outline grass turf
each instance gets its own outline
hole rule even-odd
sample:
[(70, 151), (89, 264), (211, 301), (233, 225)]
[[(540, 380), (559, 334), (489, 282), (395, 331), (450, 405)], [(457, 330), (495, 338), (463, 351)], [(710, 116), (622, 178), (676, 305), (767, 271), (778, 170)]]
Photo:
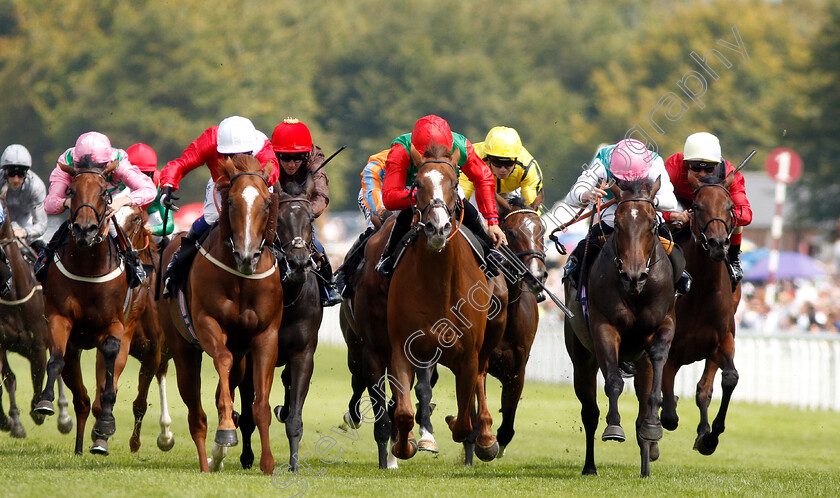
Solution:
[[(311, 474), (278, 472), (273, 481), (258, 470), (259, 442), (256, 433), (253, 439), (257, 462), (254, 469), (243, 470), (239, 463), (239, 447), (231, 448), (222, 473), (206, 475), (199, 474), (195, 448), (187, 430), (186, 410), (177, 392), (174, 369), (170, 368), (168, 395), (176, 444), (167, 454), (156, 449), (159, 409), (156, 382), (152, 384), (139, 453), (129, 453), (128, 440), (133, 421), (131, 403), (136, 394), (138, 362), (131, 358), (120, 382), (116, 409), (117, 433), (110, 439), (111, 456), (103, 457), (89, 454), (90, 441), (86, 436), (84, 456), (73, 456), (74, 434), (58, 434), (55, 416), (39, 427), (25, 414), (22, 418), (28, 437), (21, 441), (0, 433), (0, 496), (75, 496), (89, 493), (134, 496), (218, 496), (231, 495), (289, 496), (299, 491), (311, 496), (384, 496), (402, 493), (436, 496), (533, 495), (640, 495), (837, 495), (840, 484), (840, 419), (835, 412), (808, 412), (764, 405), (736, 404), (730, 407), (726, 431), (716, 454), (706, 458), (691, 449), (699, 416), (693, 399), (683, 399), (679, 406), (680, 428), (660, 441), (661, 459), (651, 464), (651, 479), (639, 479), (639, 453), (634, 436), (636, 399), (626, 392), (620, 402), (628, 441), (622, 444), (596, 440), (595, 455), (599, 476), (581, 476), (584, 453), (584, 438), (579, 416), (580, 406), (570, 386), (527, 382), (517, 416), (516, 436), (502, 459), (468, 468), (461, 466), (462, 453), (443, 422), (444, 415), (456, 412), (453, 375), (444, 369), (434, 399), (438, 405), (433, 417), (441, 452), (436, 456), (422, 452), (409, 461), (401, 461), (399, 470), (379, 471), (371, 425), (362, 425), (357, 440), (334, 432), (331, 427), (339, 425), (349, 398), (349, 377), (342, 349), (321, 345), (317, 352), (312, 385), (304, 409), (304, 434), (300, 452), (308, 452)], [(204, 407), (208, 414), (208, 453), (218, 417), (212, 399), (218, 378), (206, 356), (203, 369)], [(31, 388), (28, 362), (12, 354), (9, 361), (18, 378), (18, 402), (27, 414)], [(274, 421), (271, 426), (272, 447), (278, 470), (289, 458), (284, 426)], [(500, 424), (498, 381), (488, 380), (488, 396), (495, 429)], [(320, 454), (326, 464), (316, 457), (318, 440), (329, 436), (335, 438), (336, 446)], [(86, 351), (83, 357), (86, 386), (92, 387), (93, 355)], [(605, 426), (606, 400), (601, 391), (599, 403), (602, 412), (596, 439)], [(282, 402), (278, 369), (271, 404)], [(8, 411), (8, 396), (4, 391), (3, 407)], [(89, 434), (92, 416), (84, 434)]]

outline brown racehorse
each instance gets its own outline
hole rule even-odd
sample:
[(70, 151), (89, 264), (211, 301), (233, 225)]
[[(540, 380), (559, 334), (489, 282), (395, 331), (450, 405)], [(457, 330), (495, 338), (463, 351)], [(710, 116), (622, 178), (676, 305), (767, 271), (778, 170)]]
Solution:
[(119, 377), (125, 365), (131, 338), (125, 335), (123, 307), (128, 287), (124, 261), (119, 256), (115, 241), (108, 234), (111, 219), (107, 216), (110, 200), (106, 179), (119, 163), (115, 161), (101, 168), (92, 163), (82, 163), (76, 168), (61, 164), (62, 169), (73, 178), (67, 193), (70, 200), (70, 235), (65, 246), (57, 251), (54, 263), (49, 267), (45, 283), (45, 299), (50, 355), (47, 367), (48, 377), (46, 387), (35, 411), (49, 415), (53, 414), (54, 386), (57, 376), (61, 374), (72, 393), (77, 422), (75, 453), (81, 455), (84, 429), (92, 406), (82, 379), (80, 356), (82, 349), (98, 348), (96, 367), (98, 387), (92, 411), (96, 419), (92, 435), (94, 442), (91, 453), (109, 454), (107, 439), (115, 432), (116, 426), (113, 411)]
[[(455, 442), (464, 442), (473, 432), (473, 413), (477, 430), (476, 453), (482, 460), (489, 461), (497, 457), (499, 446), (491, 431), (492, 418), (486, 406), (484, 383), (490, 353), (500, 340), (503, 327), (487, 327), (488, 317), (498, 317), (503, 325), (506, 314), (506, 301), (500, 302), (495, 296), (494, 286), (499, 282), (504, 286), (503, 277), (489, 280), (482, 271), (465, 237), (458, 233), (457, 205), (459, 201), (457, 192), (459, 151), (452, 153), (444, 146), (435, 143), (427, 149), (422, 157), (412, 148), (412, 159), (419, 167), (414, 186), (414, 207), (418, 237), (416, 243), (407, 249), (400, 264), (395, 268), (388, 294), (387, 324), (391, 351), (389, 370), (392, 394), (396, 397), (394, 420), (397, 430), (397, 439), (391, 451), (396, 458), (407, 459), (413, 457), (419, 447), (411, 432), (415, 420), (409, 391), (416, 369), (440, 363), (452, 370), (456, 377), (458, 415), (446, 418)], [(477, 400), (477, 412), (471, 412)]]
[[(35, 280), (31, 265), (26, 261), (21, 252), (21, 246), (24, 242), (14, 236), (11, 220), (7, 217), (0, 227), (0, 241), (7, 256), (12, 272), (13, 278), (11, 292), (0, 299), (0, 375), (7, 390), (10, 402), (9, 416), (7, 417), (0, 404), (0, 430), (10, 431), (12, 437), (21, 438), (27, 436), (20, 419), (20, 411), (16, 403), (16, 378), (9, 365), (6, 354), (7, 351), (18, 353), (29, 360), (33, 389), (30, 415), (37, 425), (44, 423), (45, 415), (33, 411), (43, 391), (47, 357), (47, 325), (44, 319), (44, 302), (40, 287)], [(68, 403), (64, 393), (63, 384), (60, 384), (58, 405), (59, 409), (58, 425), (59, 431), (66, 434), (72, 430), (72, 419), (67, 412)], [(5, 186), (0, 195), (0, 209), (6, 211)]]
[(132, 339), (129, 354), (140, 362), (138, 385), (138, 393), (133, 403), (134, 427), (130, 441), (130, 448), (132, 452), (138, 451), (141, 444), (140, 435), (143, 420), (148, 406), (147, 398), (152, 379), (156, 377), (158, 381), (161, 408), (160, 423), (161, 431), (157, 439), (157, 446), (163, 451), (169, 451), (174, 445), (174, 435), (170, 432), (171, 418), (169, 414), (166, 392), (166, 376), (169, 358), (168, 351), (164, 346), (164, 339), (158, 316), (157, 303), (154, 299), (159, 261), (159, 247), (152, 239), (151, 232), (147, 226), (148, 214), (142, 208), (125, 206), (115, 214), (115, 218), (125, 232), (133, 247), (139, 254), (147, 276), (143, 284), (131, 290), (125, 327), (131, 334)]
[(656, 442), (662, 437), (662, 427), (658, 415), (661, 402), (662, 372), (674, 332), (674, 283), (672, 266), (657, 235), (658, 220), (653, 201), (660, 185), (659, 179), (651, 185), (647, 179), (633, 182), (620, 182), (611, 189), (618, 201), (615, 217), (615, 231), (606, 241), (589, 273), (588, 282), (589, 324), (585, 323), (581, 303), (574, 298), (576, 291), (567, 280), (565, 290), (568, 305), (575, 314), (575, 319), (564, 321), (566, 345), (574, 367), (574, 388), (582, 407), (581, 414), (586, 436), (586, 454), (583, 474), (597, 474), (594, 458), (594, 436), (600, 414), (596, 399), (596, 377), (599, 367), (605, 380), (605, 391), (610, 403), (603, 440), (625, 441), (625, 435), (620, 423), (618, 400), (625, 384), (619, 371), (619, 361), (636, 361), (635, 387), (639, 405), (636, 427), (641, 456), (641, 476), (646, 477), (650, 475), (649, 462), (659, 457)]
[[(276, 220), (277, 230), (276, 243), (282, 256), (279, 265), (283, 273), (283, 316), (279, 332), (277, 366), (285, 366), (281, 375), (284, 389), (284, 404), (274, 409), (279, 420), (284, 423), (290, 448), (289, 470), (298, 471), (299, 444), (303, 433), (302, 411), (314, 368), (313, 358), (317, 344), (318, 332), (323, 314), (319, 293), (320, 282), (312, 258), (314, 238), (314, 214), (309, 200), (314, 190), (314, 182), (311, 175), (303, 186), (293, 183), (286, 185), (278, 195)], [(245, 400), (253, 398), (253, 385), (247, 373), (252, 364), (249, 360), (240, 389), (243, 410), (238, 420), (244, 443), (240, 460), (244, 468), (249, 468), (254, 460), (250, 439), (254, 426), (251, 408)]]
[[(270, 448), (268, 431), (271, 415), (268, 400), (277, 359), (278, 333), (283, 313), (283, 292), (280, 273), (266, 242), (274, 239), (274, 228), (268, 223), (271, 201), (267, 180), (271, 169), (262, 170), (259, 161), (249, 155), (239, 154), (219, 162), (221, 174), (217, 181), (222, 197), (219, 226), (210, 232), (192, 266), (187, 282), (186, 298), (200, 348), (193, 345), (186, 330), (179, 310), (178, 297), (174, 295), (160, 303), (160, 316), (167, 346), (176, 366), (179, 391), (187, 407), (190, 432), (196, 446), (201, 472), (209, 471), (205, 442), (207, 429), (206, 415), (201, 405), (201, 371), (202, 349), (212, 357), (218, 374), (217, 405), (219, 420), (213, 451), (213, 470), (219, 470), (227, 448), (239, 444), (234, 422), (230, 372), (247, 351), (252, 354), (255, 391), (253, 410), (261, 441), (260, 469), (268, 475), (274, 470), (274, 461)], [(169, 261), (183, 239), (178, 237), (164, 250), (164, 262)]]
[[(547, 277), (543, 237), (546, 230), (537, 210), (542, 201), (542, 193), (532, 204), (528, 205), (519, 197), (513, 197), (510, 202), (496, 195), (500, 218), (510, 248), (528, 269), (531, 274), (516, 284), (508, 283), (508, 301), (506, 326), (501, 340), (490, 356), (488, 373), (500, 380), (502, 384), (501, 406), (502, 422), (497, 432), (497, 437), (502, 453), (514, 436), (514, 419), (524, 385), (525, 369), (536, 333), (539, 317), (536, 295), (541, 289), (536, 284), (537, 279), (544, 283)], [(471, 447), (467, 446), (465, 456), (467, 465), (472, 463)]]
[[(676, 302), (677, 327), (663, 374), (663, 401), (661, 418), (664, 429), (675, 430), (678, 424), (674, 391), (674, 379), (681, 366), (705, 359), (705, 369), (697, 386), (696, 401), (701, 416), (694, 448), (704, 455), (711, 455), (717, 447), (720, 434), (724, 432), (727, 409), (739, 376), (734, 364), (735, 342), (735, 327), (734, 316), (741, 293), (740, 284), (733, 293), (724, 260), (729, 246), (729, 238), (735, 227), (734, 207), (728, 191), (734, 179), (732, 175), (721, 181), (720, 175), (702, 183), (690, 171), (687, 179), (696, 192), (690, 220), (690, 236), (687, 230), (677, 240), (686, 256), (686, 268), (693, 277), (692, 290)], [(722, 401), (713, 425), (709, 425), (708, 412), (715, 375), (718, 369), (722, 370)]]

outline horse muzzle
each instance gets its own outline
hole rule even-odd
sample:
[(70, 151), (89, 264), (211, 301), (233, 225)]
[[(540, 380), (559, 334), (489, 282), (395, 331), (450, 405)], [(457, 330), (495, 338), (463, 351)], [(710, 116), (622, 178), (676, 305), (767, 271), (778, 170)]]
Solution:
[(100, 234), (100, 227), (98, 224), (94, 224), (83, 226), (77, 223), (73, 223), (71, 227), (71, 232), (75, 242), (80, 247), (85, 248), (89, 248), (103, 241), (104, 236)]
[(246, 275), (251, 275), (255, 273), (256, 267), (261, 257), (262, 251), (258, 251), (254, 253), (243, 255), (241, 251), (233, 250), (234, 261), (238, 271)]
[(445, 246), (448, 238), (452, 231), (452, 223), (448, 220), (442, 224), (432, 223), (426, 223), (423, 228), (427, 239), (427, 245), (432, 249), (438, 251), (442, 250)]
[(648, 279), (648, 272), (644, 271), (634, 272), (621, 271), (620, 274), (624, 290), (629, 294), (635, 296), (641, 294), (642, 291)]

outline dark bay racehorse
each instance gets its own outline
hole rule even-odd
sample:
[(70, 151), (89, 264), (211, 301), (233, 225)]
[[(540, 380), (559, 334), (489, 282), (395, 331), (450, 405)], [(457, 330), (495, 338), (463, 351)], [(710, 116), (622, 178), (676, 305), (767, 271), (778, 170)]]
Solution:
[[(418, 446), (411, 432), (415, 420), (409, 390), (417, 368), (441, 363), (451, 369), (456, 377), (458, 415), (446, 418), (455, 442), (464, 442), (476, 428), (476, 455), (487, 462), (497, 456), (499, 449), (496, 439), (491, 432), (492, 419), (486, 405), (484, 383), (490, 354), (502, 336), (507, 302), (496, 298), (494, 288), (497, 283), (504, 287), (503, 277), (488, 280), (480, 268), (469, 244), (462, 234), (458, 234), (457, 206), (459, 202), (457, 191), (458, 175), (456, 169), (460, 153), (452, 153), (443, 145), (431, 145), (421, 157), (412, 149), (412, 158), (419, 167), (414, 186), (416, 194), (414, 204), (418, 237), (416, 243), (405, 251), (402, 263), (395, 268), (388, 294), (387, 326), (391, 352), (389, 366), (391, 390), (396, 399), (394, 421), (397, 428), (397, 439), (391, 451), (396, 458), (409, 459), (416, 453)], [(488, 318), (498, 317), (501, 327), (488, 327)]]
[(597, 474), (594, 458), (594, 436), (600, 414), (596, 400), (596, 376), (599, 368), (605, 380), (605, 391), (609, 401), (607, 424), (602, 440), (625, 441), (618, 408), (618, 399), (625, 385), (619, 370), (619, 361), (634, 361), (636, 365), (635, 388), (639, 403), (639, 413), (636, 421), (637, 441), (640, 447), (642, 477), (650, 476), (649, 461), (658, 457), (657, 441), (662, 437), (662, 427), (658, 415), (661, 402), (662, 371), (674, 333), (674, 283), (672, 266), (657, 235), (658, 219), (654, 206), (654, 199), (660, 185), (659, 179), (651, 185), (647, 179), (632, 182), (620, 182), (611, 189), (618, 201), (615, 217), (615, 231), (606, 241), (589, 273), (587, 289), (589, 317), (587, 325), (580, 301), (574, 298), (577, 294), (567, 279), (565, 286), (566, 303), (575, 314), (575, 319), (565, 321), (566, 346), (574, 367), (574, 388), (582, 406), (581, 414), (586, 436), (586, 454), (583, 474)]
[[(285, 366), (281, 375), (284, 389), (284, 404), (275, 408), (276, 417), (284, 423), (290, 448), (289, 467), (291, 471), (298, 471), (299, 444), (303, 433), (302, 411), (314, 368), (313, 358), (317, 344), (318, 332), (323, 314), (319, 293), (320, 282), (312, 258), (314, 235), (314, 214), (309, 200), (314, 190), (314, 183), (311, 174), (304, 185), (288, 184), (278, 196), (275, 220), (277, 231), (276, 243), (282, 256), (279, 265), (283, 273), (283, 315), (278, 338), (277, 366)], [(239, 418), (239, 426), (244, 439), (243, 450), (240, 460), (244, 468), (249, 468), (254, 460), (249, 438), (254, 429), (249, 400), (253, 398), (253, 384), (249, 378), (248, 370), (252, 367), (249, 360), (240, 389), (242, 412)]]
[[(196, 446), (201, 472), (209, 471), (205, 442), (207, 428), (206, 415), (201, 405), (201, 371), (202, 351), (206, 351), (213, 359), (219, 378), (217, 401), (219, 421), (212, 453), (212, 470), (219, 470), (227, 448), (238, 444), (234, 420), (230, 378), (235, 365), (240, 364), (245, 352), (251, 352), (255, 393), (253, 400), (253, 415), (260, 433), (261, 447), (260, 470), (269, 475), (275, 469), (268, 432), (271, 416), (268, 400), (278, 351), (278, 333), (283, 313), (283, 289), (276, 261), (265, 242), (273, 240), (275, 227), (269, 223), (271, 198), (267, 181), (271, 169), (262, 170), (259, 161), (249, 155), (239, 154), (220, 162), (221, 175), (217, 182), (222, 198), (219, 226), (210, 232), (190, 270), (185, 298), (195, 330), (194, 339), (187, 331), (179, 309), (177, 292), (160, 304), (160, 316), (167, 346), (175, 364), (180, 395), (187, 406), (190, 432)], [(164, 263), (169, 261), (183, 239), (178, 237), (164, 250)]]
[[(6, 352), (14, 352), (20, 354), (29, 360), (33, 391), (30, 414), (34, 422), (39, 425), (44, 422), (45, 416), (34, 411), (43, 389), (47, 358), (47, 324), (44, 318), (44, 302), (40, 287), (35, 280), (31, 265), (26, 261), (21, 252), (21, 244), (25, 243), (14, 236), (11, 219), (7, 216), (0, 228), (0, 242), (7, 256), (12, 271), (13, 279), (10, 293), (0, 298), (0, 375), (5, 386), (10, 400), (9, 416), (7, 417), (0, 403), (0, 430), (10, 431), (12, 437), (21, 438), (27, 436), (20, 419), (20, 412), (16, 402), (16, 378), (9, 365)], [(62, 382), (59, 378), (59, 410), (58, 425), (59, 431), (66, 434), (72, 430), (72, 419), (67, 412), (68, 402), (65, 396)], [(5, 187), (0, 194), (0, 209), (6, 210)]]
[[(729, 238), (735, 228), (734, 207), (728, 191), (735, 177), (729, 176), (722, 180), (723, 172), (719, 171), (717, 177), (711, 176), (702, 183), (689, 171), (688, 181), (695, 190), (695, 197), (690, 220), (690, 230), (675, 238), (683, 249), (686, 259), (686, 268), (694, 278), (691, 291), (676, 302), (677, 327), (663, 374), (662, 426), (670, 431), (676, 429), (678, 422), (674, 381), (679, 367), (701, 360), (706, 360), (704, 372), (697, 386), (696, 401), (701, 416), (694, 448), (705, 456), (713, 453), (725, 428), (725, 419), (732, 393), (738, 381), (739, 376), (734, 364), (735, 342), (735, 327), (734, 316), (741, 294), (740, 284), (733, 293), (724, 260), (729, 246)], [(722, 370), (722, 400), (718, 414), (710, 428), (708, 415), (715, 375), (718, 369)]]
[(91, 453), (109, 454), (107, 439), (115, 432), (116, 426), (113, 412), (119, 376), (125, 365), (131, 338), (125, 335), (123, 306), (128, 288), (124, 262), (120, 256), (115, 242), (108, 235), (110, 219), (107, 215), (111, 198), (107, 188), (109, 174), (119, 165), (115, 160), (102, 168), (89, 161), (74, 167), (61, 164), (61, 168), (73, 178), (67, 193), (70, 200), (70, 235), (65, 246), (58, 250), (46, 276), (45, 299), (50, 355), (47, 367), (48, 377), (46, 387), (34, 411), (48, 415), (53, 414), (54, 384), (60, 373), (72, 393), (77, 422), (75, 453), (81, 454), (85, 425), (92, 406), (82, 379), (80, 356), (82, 350), (97, 348), (97, 390), (92, 412), (96, 419), (92, 435), (94, 442)]
[(163, 331), (160, 326), (157, 303), (153, 298), (157, 283), (157, 270), (159, 263), (159, 247), (152, 239), (151, 232), (147, 226), (148, 214), (142, 208), (126, 206), (115, 214), (115, 218), (125, 232), (133, 247), (139, 254), (147, 276), (143, 284), (130, 290), (130, 294), (125, 327), (131, 334), (132, 339), (129, 354), (137, 359), (140, 363), (138, 383), (138, 393), (133, 403), (134, 427), (130, 441), (131, 452), (139, 451), (142, 422), (148, 406), (147, 398), (152, 379), (156, 377), (158, 382), (161, 411), (159, 422), (161, 431), (157, 439), (157, 446), (163, 451), (169, 451), (174, 445), (174, 436), (170, 430), (171, 418), (169, 414), (166, 390), (166, 376), (169, 358), (164, 342)]

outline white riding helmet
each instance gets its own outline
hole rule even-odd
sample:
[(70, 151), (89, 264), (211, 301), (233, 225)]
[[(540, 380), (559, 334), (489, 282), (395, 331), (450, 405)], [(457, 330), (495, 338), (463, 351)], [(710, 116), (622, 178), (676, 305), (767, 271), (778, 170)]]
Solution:
[(701, 161), (719, 163), (722, 159), (719, 139), (715, 136), (706, 132), (698, 132), (687, 137), (684, 148), (684, 160), (689, 161)]
[(0, 167), (4, 167), (8, 165), (16, 165), (31, 168), (32, 164), (31, 156), (28, 150), (23, 145), (17, 144), (12, 144), (5, 149), (0, 158)]
[(253, 124), (249, 119), (239, 116), (232, 116), (222, 120), (219, 126), (217, 134), (217, 152), (221, 154), (232, 154), (243, 153), (252, 154), (260, 150), (264, 144), (258, 138), (256, 130)]

